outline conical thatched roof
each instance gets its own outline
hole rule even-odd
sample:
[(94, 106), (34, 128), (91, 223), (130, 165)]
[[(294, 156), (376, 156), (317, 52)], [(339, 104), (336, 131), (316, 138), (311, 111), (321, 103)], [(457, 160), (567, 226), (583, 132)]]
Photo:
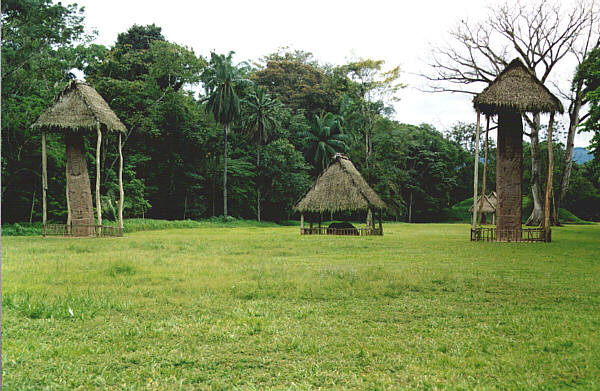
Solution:
[(514, 59), (498, 76), (492, 83), (473, 99), (474, 107), (478, 110), (487, 115), (495, 115), (502, 112), (518, 112), (522, 114), (527, 112), (540, 113), (563, 112), (563, 106), (559, 99), (551, 93), (523, 63), (518, 59)]
[(372, 189), (363, 178), (350, 160), (345, 156), (341, 154), (336, 154), (333, 158), (328, 168), (321, 173), (307, 193), (301, 199), (296, 205), (294, 209), (300, 212), (320, 212), (329, 211), (333, 212), (342, 211), (365, 210), (369, 208), (378, 209), (384, 208), (386, 205)]
[(62, 90), (54, 100), (53, 105), (44, 111), (31, 127), (40, 128), (50, 131), (55, 130), (65, 130), (76, 131), (84, 129), (95, 129), (98, 122), (110, 131), (119, 131), (125, 133), (126, 128), (99, 93), (91, 86), (85, 82), (73, 80)]
[[(483, 202), (482, 208), (481, 211), (483, 213), (494, 213), (496, 212), (497, 202), (497, 197), (495, 192), (492, 192), (491, 194), (487, 196), (483, 196), (483, 201), (481, 195), (479, 198), (478, 203), (478, 207), (481, 202)], [(469, 213), (473, 211), (473, 206), (472, 205), (469, 209)]]

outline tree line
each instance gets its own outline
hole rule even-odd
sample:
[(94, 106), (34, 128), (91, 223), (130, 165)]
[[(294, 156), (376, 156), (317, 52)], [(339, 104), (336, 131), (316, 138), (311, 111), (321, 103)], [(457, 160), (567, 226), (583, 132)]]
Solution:
[[(93, 44), (94, 35), (84, 32), (84, 10), (74, 5), (53, 4), (50, 0), (4, 1), (2, 5), (2, 201), (4, 222), (37, 221), (41, 216), (40, 136), (29, 127), (78, 69), (99, 92), (129, 130), (124, 141), (125, 216), (170, 219), (194, 219), (229, 215), (241, 218), (278, 221), (292, 218), (292, 207), (336, 152), (346, 153), (387, 205), (386, 218), (402, 221), (442, 221), (449, 218), (448, 208), (472, 195), (474, 125), (458, 123), (443, 132), (428, 124), (410, 125), (393, 121), (393, 104), (403, 86), (400, 69), (374, 59), (362, 59), (339, 65), (321, 64), (309, 52), (283, 49), (252, 62), (235, 62), (235, 53), (212, 53), (209, 59), (195, 54), (189, 47), (166, 40), (159, 25), (131, 26), (109, 47)], [(600, 183), (597, 157), (583, 166), (572, 165), (569, 186), (561, 205), (576, 211), (584, 219), (599, 218)], [(586, 53), (573, 80), (574, 92), (580, 86), (589, 114), (577, 126), (596, 133), (593, 144), (598, 155), (598, 48)], [(65, 147), (60, 135), (48, 136), (49, 219), (57, 222), (66, 220), (65, 179)], [(101, 170), (103, 217), (113, 219), (118, 198), (116, 142), (110, 134), (103, 136)], [(554, 141), (557, 159), (556, 175), (562, 174), (569, 163), (569, 147)], [(524, 168), (524, 189), (530, 189), (544, 170), (543, 157), (537, 157), (539, 169)], [(491, 145), (487, 188), (495, 188), (494, 149)], [(525, 153), (532, 157), (543, 141), (526, 144)], [(96, 143), (91, 134), (88, 145)]]

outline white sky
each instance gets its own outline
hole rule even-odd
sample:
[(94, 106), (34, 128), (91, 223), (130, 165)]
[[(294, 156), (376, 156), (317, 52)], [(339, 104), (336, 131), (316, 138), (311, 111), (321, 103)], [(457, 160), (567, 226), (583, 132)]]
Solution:
[[(84, 6), (87, 27), (99, 30), (96, 42), (110, 47), (116, 40), (118, 33), (127, 31), (132, 24), (146, 25), (154, 23), (162, 28), (163, 35), (170, 41), (190, 47), (198, 54), (208, 57), (212, 49), (222, 54), (232, 50), (236, 52), (234, 61), (253, 60), (274, 52), (281, 46), (312, 52), (320, 62), (339, 64), (360, 57), (385, 60), (388, 67), (400, 65), (403, 72), (402, 81), (409, 86), (400, 93), (401, 101), (396, 104), (396, 120), (412, 124), (429, 123), (443, 131), (458, 121), (475, 122), (470, 95), (460, 94), (420, 92), (427, 84), (418, 74), (427, 68), (425, 60), (432, 44), (440, 45), (448, 39), (446, 33), (462, 19), (476, 20), (484, 18), (488, 5), (494, 0), (423, 0), (419, 1), (377, 0), (311, 0), (195, 1), (173, 0), (169, 1), (109, 0), (75, 0), (80, 6)], [(576, 146), (587, 146), (591, 135), (577, 135)]]

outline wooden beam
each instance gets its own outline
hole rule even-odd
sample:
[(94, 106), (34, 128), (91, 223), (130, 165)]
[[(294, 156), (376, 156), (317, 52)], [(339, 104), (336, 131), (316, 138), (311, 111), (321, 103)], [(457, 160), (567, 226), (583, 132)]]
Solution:
[(301, 232), (303, 235), (304, 231), (304, 215), (302, 212), (301, 217)]
[(42, 186), (43, 208), (43, 214), (42, 218), (43, 222), (43, 236), (46, 236), (47, 212), (47, 190), (48, 186), (47, 179), (47, 163), (46, 140), (46, 132), (42, 130)]
[(67, 223), (67, 234), (70, 235), (71, 231), (72, 217), (70, 205), (69, 194), (68, 177), (67, 179), (68, 173), (67, 164), (65, 167), (65, 174), (66, 184), (65, 188), (66, 194), (66, 204), (68, 213), (67, 218), (66, 225)]
[(482, 202), (479, 203), (478, 218), (478, 225), (480, 224), (481, 220), (483, 204), (483, 200), (486, 196), (486, 178), (487, 174), (488, 156), (488, 144), (490, 125), (490, 119), (489, 115), (486, 115), (486, 119), (487, 123), (486, 126), (485, 141), (484, 162), (481, 198), (482, 196)]
[(548, 153), (548, 160), (547, 183), (545, 196), (544, 213), (544, 234), (546, 235), (545, 239), (547, 240), (550, 227), (550, 197), (552, 189), (553, 173), (553, 152), (552, 137), (553, 131), (554, 113), (551, 113), (548, 128), (548, 139), (547, 143)]
[[(96, 158), (96, 200), (97, 222), (98, 226), (102, 226), (102, 213), (100, 195), (100, 156), (102, 136), (100, 123), (97, 121), (97, 135)], [(101, 234), (100, 227), (98, 233)]]
[(120, 131), (119, 134), (118, 144), (119, 162), (119, 208), (118, 216), (119, 220), (119, 226), (122, 231), (123, 228), (123, 210), (124, 200), (123, 177), (123, 165), (122, 144), (121, 139), (122, 135)]
[(475, 230), (477, 222), (477, 213), (478, 209), (477, 206), (478, 184), (478, 174), (479, 152), (479, 148), (480, 126), (480, 118), (481, 114), (478, 110), (477, 113), (476, 131), (475, 152), (474, 177), (474, 193), (473, 208), (472, 225), (472, 229)]

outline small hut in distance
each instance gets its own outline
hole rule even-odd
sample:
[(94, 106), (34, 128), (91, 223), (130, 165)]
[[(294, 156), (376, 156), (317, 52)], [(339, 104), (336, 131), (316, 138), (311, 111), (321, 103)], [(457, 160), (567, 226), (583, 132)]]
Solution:
[[(122, 217), (124, 196), (122, 179), (123, 161), (121, 146), (121, 135), (126, 133), (126, 128), (99, 93), (90, 85), (81, 81), (73, 80), (58, 94), (52, 105), (42, 113), (32, 126), (42, 131), (42, 162), (43, 228), (44, 235), (51, 234), (79, 236), (122, 235), (123, 224)], [(47, 216), (46, 192), (48, 187), (47, 174), (46, 135), (47, 131), (63, 135), (66, 147), (66, 185), (68, 217), (66, 225), (47, 225)], [(103, 132), (118, 132), (118, 150), (120, 159), (119, 170), (119, 187), (120, 191), (119, 208), (119, 228), (115, 231), (114, 227), (102, 227), (102, 221), (100, 197), (100, 157), (102, 136)], [(85, 153), (84, 133), (92, 131), (97, 134), (96, 155), (96, 200), (97, 222), (94, 221), (92, 197)]]
[[(479, 197), (477, 204), (477, 210), (478, 214), (481, 213), (482, 221), (485, 225), (486, 222), (485, 215), (491, 215), (491, 224), (495, 226), (495, 220), (497, 205), (497, 195), (495, 190), (488, 195), (483, 195)], [(471, 213), (473, 212), (473, 206), (471, 206), (468, 211)]]
[[(321, 173), (307, 193), (299, 200), (294, 209), (301, 213), (301, 234), (331, 234), (354, 235), (383, 235), (381, 211), (386, 205), (367, 183), (349, 159), (344, 155), (337, 152), (326, 170)], [(370, 227), (362, 228), (322, 228), (319, 220), (319, 228), (312, 228), (313, 221), (309, 218), (310, 228), (304, 228), (304, 214), (321, 214), (325, 212), (360, 211), (379, 211), (379, 228), (375, 227), (374, 218)]]

